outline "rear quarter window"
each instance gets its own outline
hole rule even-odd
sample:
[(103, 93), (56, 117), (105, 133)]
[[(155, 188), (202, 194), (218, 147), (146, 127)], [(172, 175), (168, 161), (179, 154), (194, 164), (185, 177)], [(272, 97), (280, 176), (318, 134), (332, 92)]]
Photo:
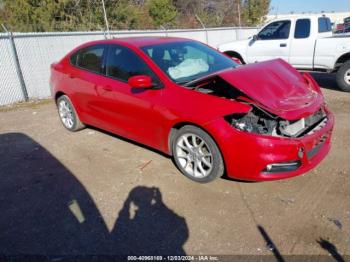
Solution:
[(72, 55), (71, 55), (70, 59), (70, 63), (75, 66), (76, 66), (78, 54), (79, 51), (77, 52)]
[(329, 18), (325, 17), (322, 17), (318, 18), (318, 31), (319, 33), (330, 32), (332, 31), (332, 28), (331, 23)]
[(105, 45), (94, 45), (81, 49), (74, 54), (70, 57), (70, 63), (73, 65), (83, 69), (97, 73), (103, 73), (103, 57), (105, 50)]

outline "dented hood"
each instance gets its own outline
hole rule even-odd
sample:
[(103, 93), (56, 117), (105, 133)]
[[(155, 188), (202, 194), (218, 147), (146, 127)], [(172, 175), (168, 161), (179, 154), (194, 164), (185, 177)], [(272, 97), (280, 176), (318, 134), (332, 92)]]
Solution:
[(323, 102), (323, 94), (312, 89), (302, 75), (287, 63), (280, 59), (243, 66), (235, 69), (226, 70), (217, 74), (234, 87), (238, 89), (262, 107), (272, 113), (288, 120), (300, 119), (313, 113), (320, 107)]

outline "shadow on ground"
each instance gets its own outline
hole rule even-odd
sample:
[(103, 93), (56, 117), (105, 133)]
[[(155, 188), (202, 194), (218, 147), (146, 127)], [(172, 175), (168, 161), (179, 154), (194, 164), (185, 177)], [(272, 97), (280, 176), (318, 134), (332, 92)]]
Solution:
[(321, 87), (323, 88), (337, 91), (342, 92), (338, 86), (338, 85), (336, 81), (336, 75), (333, 73), (311, 73), (312, 76)]
[(342, 256), (338, 251), (335, 245), (330, 242), (329, 241), (322, 238), (320, 238), (317, 242), (320, 246), (322, 248), (328, 252), (334, 259), (335, 261), (340, 262), (345, 262), (345, 260)]
[(266, 244), (267, 249), (271, 251), (274, 256), (276, 260), (276, 261), (280, 262), (284, 262), (285, 261), (278, 248), (272, 240), (266, 231), (261, 225), (257, 225), (257, 227), (264, 240)]
[(130, 192), (118, 217), (113, 230), (109, 232), (103, 219), (88, 192), (69, 170), (40, 145), (26, 135), (17, 133), (0, 134), (0, 205), (1, 209), (0, 224), (0, 254), (71, 254), (139, 254), (173, 254), (184, 255), (183, 245), (188, 238), (188, 229), (185, 219), (179, 216), (163, 203), (159, 188), (137, 187)]
[[(333, 260), (328, 259), (330, 258), (326, 256), (317, 256), (313, 257), (311, 256), (307, 257), (307, 256), (302, 257), (294, 256), (287, 256), (286, 259), (284, 257), (280, 252), (278, 248), (274, 242), (266, 231), (261, 225), (257, 225), (257, 227), (266, 244), (267, 249), (272, 253), (275, 258), (275, 260), (279, 262), (290, 261), (301, 261), (305, 260), (310, 261), (333, 261)], [(320, 238), (320, 239), (316, 241), (322, 249), (326, 250), (334, 260), (335, 261), (340, 262), (345, 262), (345, 261), (344, 257), (340, 254), (336, 246), (327, 240)], [(271, 259), (266, 260), (270, 262)]]

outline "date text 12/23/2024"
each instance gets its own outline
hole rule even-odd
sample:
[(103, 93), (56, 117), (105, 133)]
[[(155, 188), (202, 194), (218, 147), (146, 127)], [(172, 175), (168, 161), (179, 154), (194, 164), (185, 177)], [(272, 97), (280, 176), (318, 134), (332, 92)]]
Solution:
[(197, 256), (128, 256), (127, 259), (129, 261), (220, 261), (219, 257), (217, 256), (199, 255)]

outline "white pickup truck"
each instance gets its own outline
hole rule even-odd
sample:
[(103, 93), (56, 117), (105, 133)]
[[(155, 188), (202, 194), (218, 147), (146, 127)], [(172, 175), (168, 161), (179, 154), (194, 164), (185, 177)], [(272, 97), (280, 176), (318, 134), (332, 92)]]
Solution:
[(339, 87), (344, 91), (350, 92), (350, 36), (341, 35), (333, 37), (330, 19), (324, 16), (314, 15), (297, 16), (286, 17), (274, 20), (265, 25), (257, 34), (247, 40), (237, 41), (219, 45), (218, 49), (233, 58), (239, 59), (242, 64), (253, 63), (276, 58), (281, 58), (288, 62), (298, 70), (332, 72), (336, 72), (336, 79)]

